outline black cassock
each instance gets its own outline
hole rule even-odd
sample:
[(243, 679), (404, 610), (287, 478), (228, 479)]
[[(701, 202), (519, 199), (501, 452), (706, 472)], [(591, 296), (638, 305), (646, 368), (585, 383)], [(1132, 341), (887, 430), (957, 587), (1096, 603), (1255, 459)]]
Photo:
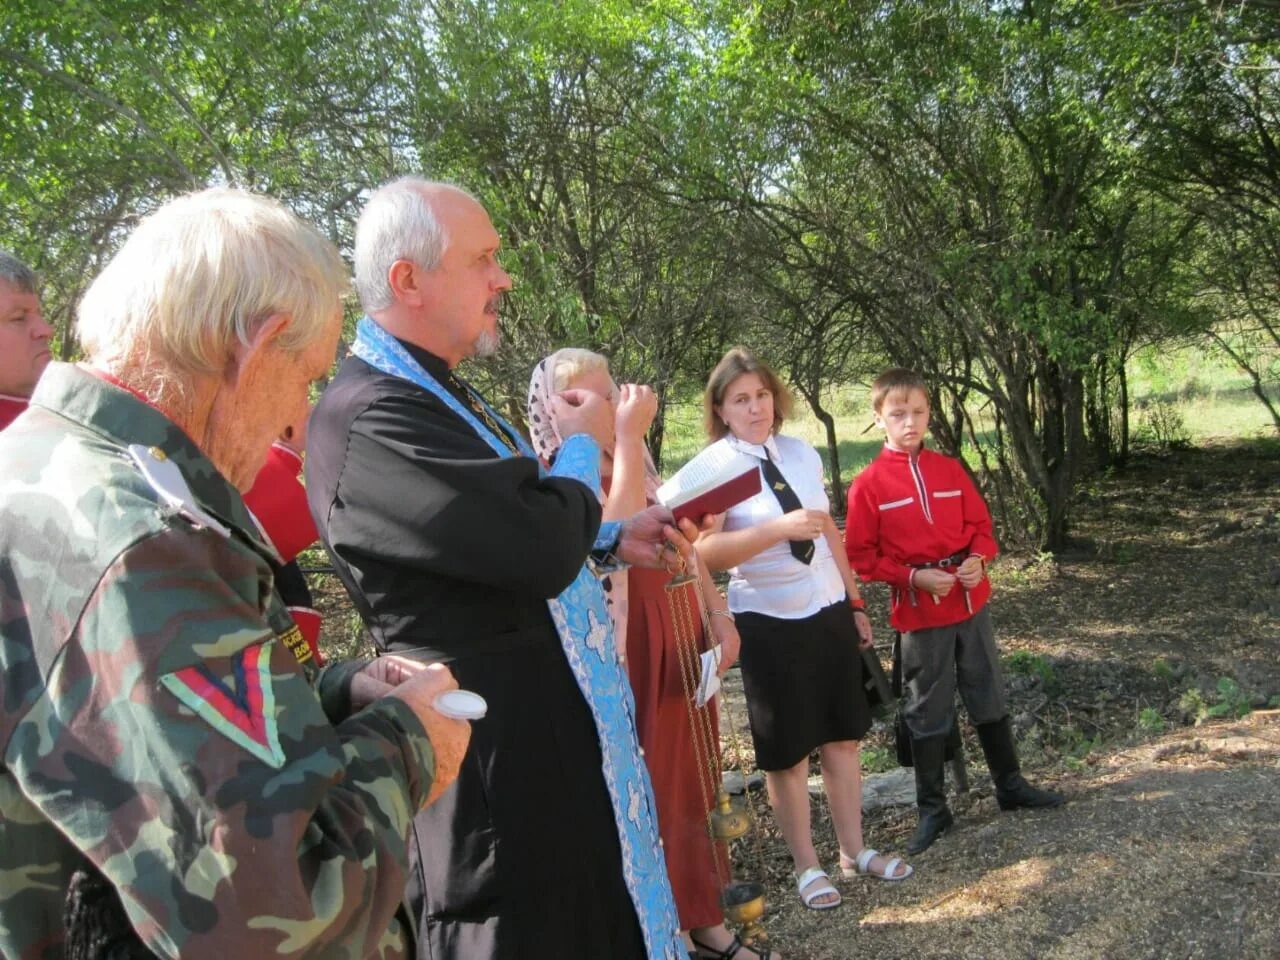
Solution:
[[(306, 461), (307, 496), (322, 539), (365, 625), (381, 652), (408, 652), (448, 663), (462, 687), (480, 693), (488, 701), (488, 716), (474, 724), (471, 743), (455, 786), (415, 820), (409, 904), (419, 926), (419, 958), (643, 958), (645, 953), (638, 921), (624, 883), (620, 851), (592, 717), (569, 668), (546, 604), (572, 582), (591, 548), (602, 517), (594, 492), (572, 478), (539, 478), (536, 461), (522, 457), (500, 459), (466, 423), (418, 386), (376, 370), (351, 356), (328, 386), (311, 420)], [(403, 344), (439, 382), (448, 382), (443, 361), (409, 344)]]

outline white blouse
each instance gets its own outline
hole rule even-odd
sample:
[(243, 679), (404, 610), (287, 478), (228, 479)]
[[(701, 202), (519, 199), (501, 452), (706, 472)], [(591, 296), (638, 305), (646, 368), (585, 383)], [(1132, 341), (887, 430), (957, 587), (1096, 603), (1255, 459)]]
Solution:
[[(728, 593), (729, 608), (734, 612), (755, 612), (784, 619), (801, 619), (845, 598), (844, 585), (825, 535), (814, 541), (815, 550), (811, 563), (806, 565), (794, 557), (787, 541), (778, 542), (730, 570)], [(811, 445), (799, 439), (780, 435), (770, 437), (764, 445), (749, 444), (730, 435), (717, 442), (765, 460), (765, 448), (805, 508), (830, 512), (830, 505), (824, 484), (824, 473), (820, 455)], [(748, 528), (782, 516), (784, 511), (763, 476), (760, 493), (726, 511), (723, 529), (727, 532)]]

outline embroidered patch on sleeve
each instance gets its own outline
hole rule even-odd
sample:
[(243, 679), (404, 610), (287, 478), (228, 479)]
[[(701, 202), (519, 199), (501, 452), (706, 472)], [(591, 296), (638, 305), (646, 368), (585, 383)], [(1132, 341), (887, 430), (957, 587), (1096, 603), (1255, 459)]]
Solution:
[(280, 768), (285, 760), (279, 742), (270, 664), (270, 654), (274, 639), (238, 651), (230, 659), (231, 671), (228, 677), (220, 678), (205, 664), (185, 668), (161, 677), (161, 682), (184, 704), (223, 735), (273, 768)]
[(308, 640), (298, 625), (294, 623), (284, 633), (279, 635), (284, 644), (294, 655), (300, 664), (305, 663), (313, 657)]

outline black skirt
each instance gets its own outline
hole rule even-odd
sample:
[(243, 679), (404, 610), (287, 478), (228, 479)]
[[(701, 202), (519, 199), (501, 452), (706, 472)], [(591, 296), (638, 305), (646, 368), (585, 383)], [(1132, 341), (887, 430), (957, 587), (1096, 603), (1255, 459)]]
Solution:
[(782, 770), (794, 766), (822, 743), (862, 739), (871, 724), (870, 710), (861, 683), (862, 664), (858, 651), (859, 638), (849, 604), (841, 600), (804, 619), (784, 619), (753, 612), (737, 613), (736, 620), (741, 638), (740, 664), (757, 764), (763, 770)]

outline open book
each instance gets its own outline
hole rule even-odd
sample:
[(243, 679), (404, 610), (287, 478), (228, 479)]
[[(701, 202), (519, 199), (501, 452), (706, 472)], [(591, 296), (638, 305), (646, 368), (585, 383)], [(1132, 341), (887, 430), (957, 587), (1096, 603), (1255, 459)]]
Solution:
[(657, 489), (657, 500), (671, 510), (676, 519), (689, 518), (698, 524), (705, 515), (722, 513), (759, 492), (761, 485), (759, 459), (718, 443), (701, 452)]
[(694, 698), (696, 707), (704, 707), (719, 690), (721, 686), (719, 675), (719, 665), (721, 661), (721, 646), (717, 644), (701, 654), (700, 659), (700, 674)]

